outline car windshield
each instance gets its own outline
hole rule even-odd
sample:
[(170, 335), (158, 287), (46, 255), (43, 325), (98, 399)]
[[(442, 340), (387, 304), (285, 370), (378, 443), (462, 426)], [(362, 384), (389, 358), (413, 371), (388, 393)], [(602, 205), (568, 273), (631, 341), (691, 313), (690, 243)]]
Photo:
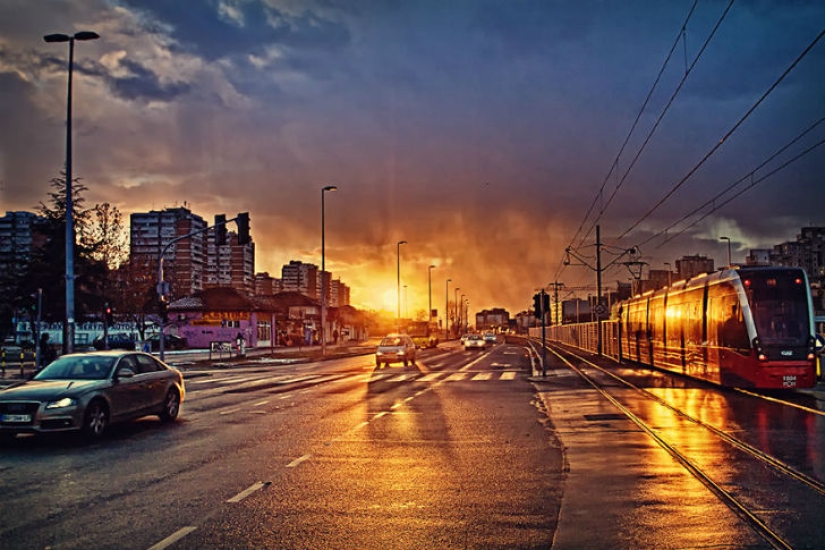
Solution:
[(379, 345), (383, 347), (397, 347), (403, 345), (403, 341), (401, 337), (385, 337)]
[(106, 356), (95, 356), (67, 355), (56, 360), (45, 368), (34, 377), (35, 380), (54, 380), (58, 379), (77, 380), (101, 380), (108, 377), (116, 357)]

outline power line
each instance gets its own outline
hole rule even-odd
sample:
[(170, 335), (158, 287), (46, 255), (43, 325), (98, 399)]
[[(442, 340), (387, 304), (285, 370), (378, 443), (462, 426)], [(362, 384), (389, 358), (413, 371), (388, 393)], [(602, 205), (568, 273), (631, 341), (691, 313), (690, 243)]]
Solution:
[(616, 238), (614, 242), (620, 240), (641, 224), (645, 220), (677, 191), (727, 140), (778, 86), (798, 64), (811, 50), (825, 34), (825, 28), (816, 37), (777, 79), (719, 141), (707, 152), (701, 160), (650, 209), (629, 228)]
[[(687, 25), (691, 18), (699, 1), (695, 0), (681, 27), (642, 105), (637, 114), (635, 119), (600, 188), (587, 211), (580, 225), (571, 239), (570, 246), (572, 246), (590, 216), (603, 193), (608, 181), (613, 173), (617, 168), (621, 157), (643, 114), (646, 109), (655, 90), (679, 43), (679, 40), (684, 36)], [(593, 226), (587, 232), (582, 238), (577, 246), (580, 246), (592, 230)], [(561, 264), (557, 270), (556, 277), (560, 274), (563, 266)], [(598, 220), (604, 212), (604, 207), (601, 208)]]

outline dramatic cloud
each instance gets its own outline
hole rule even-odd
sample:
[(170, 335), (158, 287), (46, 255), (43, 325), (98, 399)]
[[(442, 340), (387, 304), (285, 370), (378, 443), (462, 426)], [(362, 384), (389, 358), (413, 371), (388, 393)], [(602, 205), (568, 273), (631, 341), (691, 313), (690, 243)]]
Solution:
[[(45, 44), (43, 34), (95, 30), (101, 40), (78, 43), (75, 50), (74, 115), (74, 171), (88, 187), (87, 203), (110, 202), (126, 213), (184, 205), (209, 221), (215, 213), (249, 211), (257, 253), (256, 269), (279, 277), (281, 266), (293, 259), (320, 264), (321, 187), (334, 182), (340, 190), (326, 199), (326, 266), (351, 287), (355, 305), (396, 310), (397, 241), (409, 241), (400, 248), (401, 275), (410, 314), (428, 307), (428, 266), (433, 264), (433, 306), (443, 310), (446, 278), (477, 309), (502, 306), (514, 313), (527, 307), (536, 288), (556, 280), (581, 288), (596, 284), (592, 268), (562, 264), (569, 244), (584, 258), (592, 257), (597, 223), (604, 241), (619, 250), (638, 245), (649, 268), (659, 269), (685, 254), (703, 254), (724, 262), (726, 246), (718, 236), (731, 236), (735, 260), (743, 260), (748, 250), (794, 239), (801, 226), (825, 224), (823, 125), (825, 42), (814, 42), (825, 26), (825, 6), (815, 2), (736, 3), (722, 19), (727, 4), (700, 2), (683, 28), (694, 2), (413, 1), (197, 0), (178, 2), (159, 0), (17, 0), (0, 4), (0, 110), (6, 130), (0, 137), (0, 199), (5, 210), (33, 210), (63, 166), (67, 44)], [(671, 48), (674, 52), (620, 156), (616, 159)], [(606, 285), (631, 277), (619, 264), (604, 274)]]

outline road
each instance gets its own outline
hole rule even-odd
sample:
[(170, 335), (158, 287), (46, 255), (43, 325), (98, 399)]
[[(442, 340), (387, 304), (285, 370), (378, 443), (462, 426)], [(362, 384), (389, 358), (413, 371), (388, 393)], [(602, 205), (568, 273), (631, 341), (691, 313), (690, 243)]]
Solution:
[(0, 463), (3, 485), (0, 533), (3, 548), (114, 548), (125, 549), (198, 548), (550, 548), (556, 528), (561, 498), (562, 455), (529, 377), (531, 360), (525, 347), (501, 343), (483, 352), (466, 352), (454, 345), (420, 353), (416, 368), (376, 368), (371, 355), (303, 364), (267, 364), (263, 359), (246, 368), (186, 370), (187, 396), (179, 422), (165, 426), (152, 417), (116, 428), (102, 441), (88, 445), (67, 437), (18, 438), (4, 449)]

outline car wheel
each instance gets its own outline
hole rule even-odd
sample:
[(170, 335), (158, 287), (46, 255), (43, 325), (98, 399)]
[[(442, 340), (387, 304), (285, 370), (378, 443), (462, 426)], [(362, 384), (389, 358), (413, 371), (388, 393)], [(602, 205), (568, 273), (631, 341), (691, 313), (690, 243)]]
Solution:
[(82, 429), (83, 435), (90, 439), (98, 439), (102, 437), (108, 425), (109, 419), (109, 414), (106, 406), (101, 400), (94, 400), (88, 406), (85, 413)]
[(175, 420), (179, 414), (180, 406), (180, 397), (176, 390), (170, 389), (165, 397), (163, 410), (158, 414), (162, 422), (169, 422)]
[(406, 357), (406, 355), (403, 360), (403, 364), (405, 368), (406, 367), (408, 366), (408, 361)]
[(381, 367), (381, 361), (378, 359), (376, 359), (376, 367), (379, 368)]

